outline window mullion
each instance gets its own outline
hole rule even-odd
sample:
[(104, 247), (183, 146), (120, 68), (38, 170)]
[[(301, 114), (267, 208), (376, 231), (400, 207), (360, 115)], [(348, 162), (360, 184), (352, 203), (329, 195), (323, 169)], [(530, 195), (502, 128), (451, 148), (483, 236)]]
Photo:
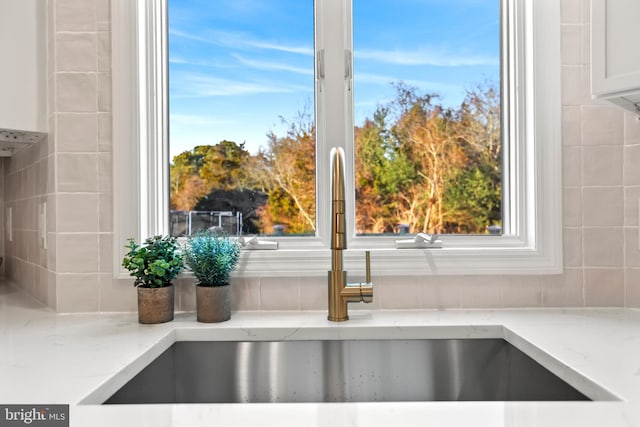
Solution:
[[(346, 194), (353, 194), (353, 151), (352, 98), (350, 90), (350, 77), (345, 77), (346, 53), (350, 54), (351, 35), (350, 30), (350, 0), (316, 0), (316, 124), (317, 186), (317, 235), (328, 245), (330, 227), (329, 222), (330, 190), (329, 155), (331, 148), (338, 146), (346, 151)], [(353, 212), (353, 199), (347, 202), (347, 209)], [(347, 226), (353, 227), (353, 223)]]

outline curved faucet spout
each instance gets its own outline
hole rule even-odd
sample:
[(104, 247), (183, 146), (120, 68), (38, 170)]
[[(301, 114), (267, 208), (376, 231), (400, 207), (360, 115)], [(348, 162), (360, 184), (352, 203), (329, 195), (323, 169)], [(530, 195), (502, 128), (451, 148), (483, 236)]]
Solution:
[(332, 179), (331, 188), (331, 267), (328, 277), (328, 320), (333, 321), (348, 321), (348, 312), (347, 303), (352, 302), (371, 302), (373, 297), (373, 286), (370, 280), (369, 253), (366, 258), (367, 282), (351, 284), (347, 283), (347, 273), (343, 269), (343, 250), (347, 249), (346, 237), (345, 193), (344, 178), (344, 152), (341, 147), (332, 148), (330, 155), (331, 163), (331, 175)]
[[(337, 147), (332, 149), (330, 154), (331, 158), (332, 183), (331, 186), (331, 247), (332, 250), (343, 250), (347, 248), (346, 241), (345, 197), (344, 180), (344, 152), (342, 148)], [(332, 269), (342, 269), (342, 262), (339, 266), (332, 262)]]

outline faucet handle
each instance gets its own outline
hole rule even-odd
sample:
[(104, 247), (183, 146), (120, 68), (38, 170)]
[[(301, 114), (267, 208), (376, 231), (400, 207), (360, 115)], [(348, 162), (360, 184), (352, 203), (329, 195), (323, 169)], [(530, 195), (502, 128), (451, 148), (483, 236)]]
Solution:
[(371, 303), (373, 300), (373, 285), (370, 281), (366, 283), (361, 283), (360, 285), (360, 289), (361, 301), (365, 303)]
[(344, 288), (341, 293), (341, 294), (349, 296), (349, 302), (358, 302), (371, 303), (373, 299), (373, 284), (371, 280), (370, 263), (370, 251), (365, 251), (365, 264), (366, 276), (364, 282), (360, 282), (346, 283)]
[(370, 260), (370, 251), (366, 250), (365, 253), (365, 283), (360, 283), (360, 290), (362, 302), (367, 303), (371, 303), (373, 299), (373, 284), (371, 279)]
[(371, 279), (370, 262), (370, 251), (366, 250), (368, 251), (365, 251), (365, 279), (366, 283), (371, 283)]

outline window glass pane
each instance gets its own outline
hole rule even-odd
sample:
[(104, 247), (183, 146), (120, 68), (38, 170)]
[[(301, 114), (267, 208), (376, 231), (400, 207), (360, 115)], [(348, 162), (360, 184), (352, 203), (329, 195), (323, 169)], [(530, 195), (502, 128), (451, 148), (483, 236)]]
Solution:
[(499, 231), (502, 222), (500, 110), (500, 0), (353, 0), (354, 42), (354, 101), (356, 169), (356, 221), (358, 234), (417, 233), (482, 234)]
[(304, 235), (315, 235), (315, 163), (313, 2), (296, 0), (168, 0), (169, 30), (169, 107), (171, 195), (171, 234), (178, 236), (219, 226), (228, 233)]

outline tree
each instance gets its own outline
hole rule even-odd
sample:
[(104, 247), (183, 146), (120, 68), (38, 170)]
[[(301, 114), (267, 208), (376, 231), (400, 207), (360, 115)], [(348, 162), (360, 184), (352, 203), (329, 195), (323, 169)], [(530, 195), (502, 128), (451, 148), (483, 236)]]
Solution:
[(417, 172), (420, 178), (414, 185), (421, 191), (412, 193), (417, 197), (410, 201), (422, 210), (422, 214), (416, 218), (415, 229), (431, 233), (443, 233), (445, 229), (445, 216), (446, 210), (443, 204), (443, 200), (447, 185), (452, 182), (457, 170), (466, 164), (466, 157), (455, 137), (455, 123), (450, 110), (445, 110), (438, 106), (425, 111), (412, 110), (411, 114), (421, 113), (421, 117), (412, 117), (408, 119), (409, 141), (407, 145), (417, 164)]
[(200, 198), (209, 192), (209, 185), (199, 177), (199, 171), (202, 166), (205, 157), (200, 152), (200, 147), (195, 147), (193, 150), (184, 152), (174, 157), (172, 164), (170, 166), (170, 192), (171, 208), (179, 210), (191, 210)]
[(192, 175), (187, 177), (179, 192), (178, 192), (171, 197), (171, 203), (173, 209), (186, 211), (193, 210), (200, 200), (209, 193), (209, 185), (201, 178), (197, 175)]
[(464, 168), (460, 170), (456, 180), (447, 187), (446, 205), (450, 207), (448, 232), (486, 233), (489, 225), (501, 223), (502, 195), (502, 151), (500, 117), (500, 94), (494, 82), (485, 82), (469, 90), (458, 112), (458, 136), (469, 160)]
[(224, 140), (215, 145), (209, 145), (197, 146), (174, 157), (170, 170), (171, 184), (171, 204), (173, 209), (192, 210), (199, 200), (213, 190), (231, 190), (247, 188), (251, 186), (251, 175), (247, 166), (251, 161), (251, 154), (244, 148), (244, 144), (239, 145), (232, 141)]
[(361, 233), (391, 232), (398, 223), (407, 223), (412, 231), (444, 233), (459, 232), (485, 233), (487, 225), (500, 222), (501, 208), (500, 182), (501, 178), (500, 103), (499, 93), (493, 84), (487, 82), (467, 92), (464, 102), (456, 109), (442, 107), (436, 95), (418, 93), (416, 89), (401, 83), (395, 84), (397, 98), (376, 110), (373, 119), (366, 119), (362, 127), (355, 128), (357, 230)]
[[(372, 116), (354, 129), (356, 212), (356, 229), (358, 233), (392, 233), (400, 223), (409, 224), (411, 232), (448, 233), (486, 233), (488, 225), (501, 223), (501, 163), (500, 94), (494, 83), (485, 82), (469, 90), (459, 108), (444, 107), (436, 95), (419, 93), (416, 89), (401, 83), (395, 84), (396, 96), (394, 100), (378, 107)], [(276, 224), (284, 225), (288, 234), (311, 234), (315, 232), (316, 198), (316, 168), (315, 127), (311, 116), (305, 110), (289, 122), (281, 119), (288, 126), (285, 135), (267, 134), (267, 147), (252, 156), (243, 145), (225, 139), (214, 145), (198, 146), (175, 157), (171, 167), (171, 203), (173, 209), (241, 210), (251, 225), (246, 231), (270, 234)]]
[(211, 146), (195, 147), (202, 152), (204, 157), (202, 165), (199, 171), (199, 175), (215, 189), (230, 190), (242, 188), (248, 188), (251, 174), (247, 167), (251, 155), (245, 148), (245, 143), (238, 144), (232, 141), (224, 140), (215, 145)]
[(394, 211), (397, 207), (397, 193), (414, 181), (416, 174), (404, 152), (400, 151), (395, 139), (391, 136), (387, 127), (388, 109), (380, 106), (374, 113), (373, 119), (367, 119), (362, 127), (355, 127), (355, 144), (356, 212), (356, 229), (361, 233), (378, 233), (393, 232), (398, 223), (395, 216)]
[(285, 137), (280, 137), (271, 131), (268, 135), (268, 151), (262, 154), (263, 162), (262, 177), (264, 185), (268, 190), (269, 198), (267, 204), (261, 214), (262, 230), (269, 230), (273, 225), (278, 224), (284, 225), (288, 234), (307, 234), (315, 232), (315, 214), (316, 210), (315, 187), (315, 126), (309, 116), (303, 112), (292, 122), (282, 121), (288, 124), (288, 129)]

